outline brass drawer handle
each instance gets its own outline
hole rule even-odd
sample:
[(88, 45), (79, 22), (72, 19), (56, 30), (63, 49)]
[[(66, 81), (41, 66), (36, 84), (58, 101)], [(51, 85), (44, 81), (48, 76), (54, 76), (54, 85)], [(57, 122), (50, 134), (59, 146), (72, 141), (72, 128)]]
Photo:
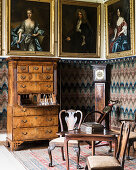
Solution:
[(27, 123), (27, 120), (21, 120), (22, 123)]
[(21, 79), (25, 80), (24, 79), (27, 77), (22, 75), (21, 75)]
[(19, 87), (26, 88), (26, 85), (22, 85)]
[(39, 70), (39, 67), (33, 67), (33, 70)]
[(22, 71), (26, 70), (26, 66), (22, 66), (21, 69)]
[(45, 87), (49, 87), (50, 89), (51, 85), (45, 85)]
[(46, 78), (48, 81), (51, 77), (52, 76), (46, 76)]
[(52, 118), (48, 118), (50, 119), (47, 119), (47, 121), (52, 121)]
[(46, 70), (49, 71), (51, 70), (51, 67), (46, 67)]
[(21, 110), (22, 112), (26, 112), (27, 109), (26, 108), (22, 108)]
[(25, 132), (22, 132), (23, 135), (27, 135), (28, 133), (27, 132), (23, 133)]
[(46, 133), (52, 133), (52, 130), (47, 130)]

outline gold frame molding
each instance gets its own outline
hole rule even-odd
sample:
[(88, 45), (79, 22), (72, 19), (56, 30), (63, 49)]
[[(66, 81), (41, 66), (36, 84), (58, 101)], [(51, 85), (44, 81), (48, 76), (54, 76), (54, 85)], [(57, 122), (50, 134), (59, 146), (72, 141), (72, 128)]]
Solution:
[(2, 55), (2, 0), (0, 0), (0, 55)]
[(106, 16), (105, 21), (106, 21), (105, 28), (105, 32), (106, 32), (105, 34), (106, 38), (105, 36), (106, 44), (106, 58), (117, 58), (129, 56), (134, 55), (135, 51), (135, 46), (134, 48), (135, 43), (135, 39), (133, 38), (135, 38), (134, 23), (135, 23), (134, 20), (134, 4), (133, 0), (129, 0), (130, 6), (129, 10), (130, 8), (130, 45), (131, 49), (129, 50), (119, 52), (111, 53), (109, 51), (109, 37), (108, 28), (109, 30), (108, 25), (108, 8), (110, 5), (114, 5), (116, 3), (121, 2), (121, 0), (111, 0), (105, 3), (105, 11), (106, 13), (105, 18)]
[[(100, 15), (101, 5), (100, 3), (84, 2), (80, 1), (66, 0), (58, 0), (58, 56), (61, 57), (69, 57), (86, 58), (96, 58), (100, 57), (100, 37), (101, 29), (100, 31), (101, 27), (100, 29), (101, 23), (101, 19)], [(62, 42), (62, 16), (63, 18), (62, 13), (62, 6), (65, 5), (70, 5), (77, 6), (81, 7), (79, 6), (88, 7), (95, 7), (97, 10), (97, 28), (96, 35), (97, 33), (96, 40), (96, 53), (81, 53), (65, 52), (63, 51)]]
[(7, 0), (7, 7), (6, 11), (7, 15), (7, 35), (8, 35), (6, 40), (7, 42), (7, 50), (6, 54), (9, 55), (17, 55), (21, 56), (19, 55), (26, 56), (54, 56), (55, 52), (54, 46), (55, 30), (54, 21), (55, 23), (55, 13), (54, 15), (55, 9), (55, 0), (27, 0), (25, 1), (38, 2), (42, 2), (49, 3), (50, 5), (50, 17), (49, 15), (50, 19), (50, 44), (49, 42), (50, 50), (48, 51), (27, 51), (15, 50), (11, 50), (10, 44), (11, 40), (10, 36), (11, 34), (11, 29), (10, 31), (11, 25), (11, 1), (13, 0)]

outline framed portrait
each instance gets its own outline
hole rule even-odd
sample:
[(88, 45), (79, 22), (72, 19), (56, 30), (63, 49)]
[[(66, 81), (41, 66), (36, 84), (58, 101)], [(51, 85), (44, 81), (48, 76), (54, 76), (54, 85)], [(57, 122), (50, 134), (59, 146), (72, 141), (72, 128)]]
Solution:
[(100, 4), (98, 3), (85, 2), (81, 1), (63, 0), (59, 0), (58, 3), (58, 56), (65, 57), (78, 57), (93, 58), (100, 57)]
[(134, 28), (134, 7), (133, 0), (111, 0), (105, 3), (106, 19), (106, 54), (107, 58), (117, 58), (122, 57), (129, 56), (134, 54), (134, 39), (135, 35)]
[(7, 54), (12, 55), (25, 55), (29, 56), (33, 55), (40, 56), (42, 55), (47, 56), (54, 56), (54, 5), (55, 1), (53, 0), (8, 0), (8, 7), (7, 11), (8, 15), (7, 19), (8, 23), (8, 28), (7, 49)]

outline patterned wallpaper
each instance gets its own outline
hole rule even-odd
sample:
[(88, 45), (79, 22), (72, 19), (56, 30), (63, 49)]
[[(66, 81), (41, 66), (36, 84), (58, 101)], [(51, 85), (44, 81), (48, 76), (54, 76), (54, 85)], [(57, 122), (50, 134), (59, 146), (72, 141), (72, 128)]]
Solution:
[[(100, 64), (104, 63), (111, 64), (111, 76), (110, 97), (113, 99), (118, 99), (121, 101), (119, 105), (114, 106), (113, 110), (111, 114), (111, 127), (118, 127), (118, 119), (135, 119), (136, 110), (135, 105), (136, 107), (136, 99), (135, 95), (136, 87), (136, 57), (127, 57), (122, 59), (115, 59), (103, 61), (97, 61), (91, 60), (93, 61), (81, 60), (61, 60), (58, 65), (59, 71), (58, 92), (60, 99), (61, 109), (70, 109), (68, 108), (79, 109), (83, 111), (84, 116), (89, 112), (94, 109), (94, 84), (92, 80), (92, 64)], [(8, 70), (7, 63), (4, 59), (0, 64), (0, 129), (6, 128), (6, 116), (7, 112), (8, 92)]]
[(94, 109), (94, 102), (95, 104), (94, 97), (94, 85), (92, 80), (93, 76), (92, 67), (90, 61), (77, 61), (67, 60), (63, 61), (64, 60), (60, 61), (60, 87), (61, 91), (60, 94), (61, 100), (60, 98), (61, 104), (61, 109), (78, 109), (82, 111), (84, 116), (93, 109)]
[(112, 127), (114, 127), (118, 126), (118, 119), (135, 119), (136, 109), (136, 94), (135, 96), (136, 90), (136, 59), (135, 57), (132, 57), (128, 58), (123, 58), (125, 59), (115, 61), (112, 65), (111, 74), (111, 90), (110, 88), (111, 94), (111, 98), (113, 99), (117, 99), (122, 102), (116, 106), (115, 106), (112, 112), (112, 120), (111, 118)]
[(121, 119), (135, 119), (136, 107), (135, 109), (136, 101), (135, 93), (136, 87), (136, 57), (126, 57), (126, 58), (98, 61), (86, 61), (74, 60), (76, 61), (67, 60), (61, 61), (61, 69), (60, 73), (61, 77), (61, 105), (62, 109), (73, 108), (77, 109), (77, 108), (83, 111), (84, 115), (86, 115), (88, 111), (94, 110), (94, 85), (92, 79), (92, 69), (91, 65), (94, 64), (99, 64), (106, 63), (111, 65), (111, 69), (110, 92), (110, 98), (114, 100), (115, 100), (119, 99), (120, 103), (114, 106), (111, 115), (111, 127), (114, 128), (118, 127), (120, 124), (118, 120)]
[(6, 126), (7, 118), (6, 120), (7, 115), (7, 111), (8, 95), (8, 71), (7, 62), (5, 61), (0, 61), (0, 129), (5, 129), (6, 127)]

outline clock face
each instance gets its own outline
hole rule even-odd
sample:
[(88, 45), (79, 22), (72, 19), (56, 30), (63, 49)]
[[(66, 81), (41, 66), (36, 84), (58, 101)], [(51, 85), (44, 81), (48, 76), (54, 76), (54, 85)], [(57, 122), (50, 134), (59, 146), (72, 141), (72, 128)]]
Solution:
[(96, 70), (95, 73), (95, 79), (99, 81), (100, 80), (104, 80), (105, 77), (103, 76), (105, 76), (104, 71), (105, 70), (100, 69), (98, 70)]

